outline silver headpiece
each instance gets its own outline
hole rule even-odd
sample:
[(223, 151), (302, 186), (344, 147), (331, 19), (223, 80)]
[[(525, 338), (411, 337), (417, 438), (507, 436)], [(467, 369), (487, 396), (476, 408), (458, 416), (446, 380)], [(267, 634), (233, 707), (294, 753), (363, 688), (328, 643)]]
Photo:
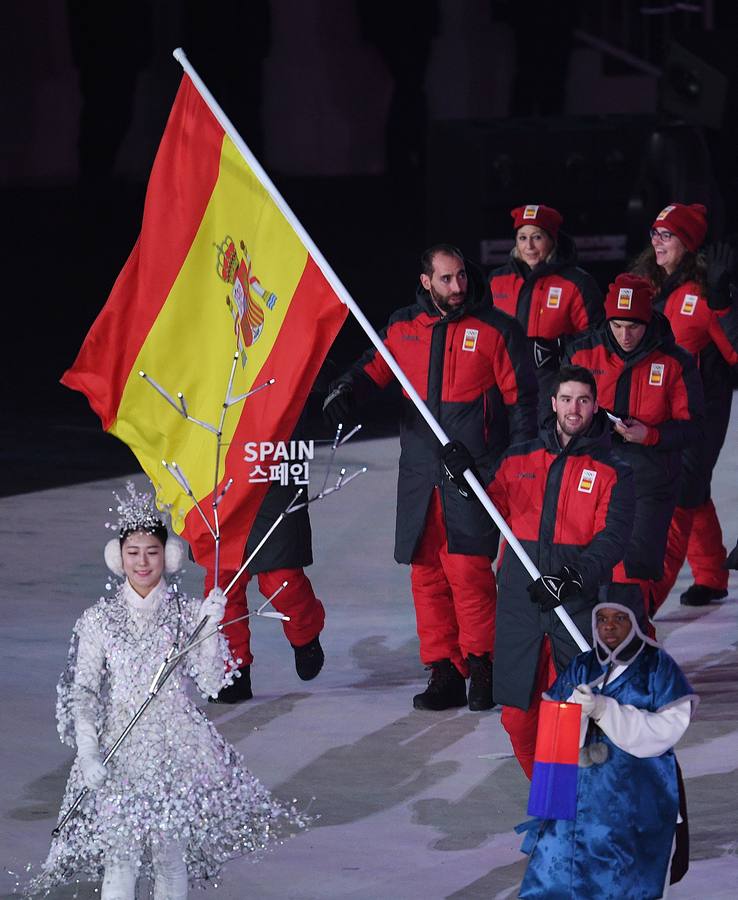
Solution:
[(147, 492), (138, 492), (133, 482), (129, 480), (126, 484), (126, 495), (122, 498), (118, 493), (113, 492), (118, 504), (116, 508), (110, 507), (109, 512), (118, 514), (118, 522), (106, 522), (105, 527), (118, 532), (119, 536), (137, 531), (152, 532), (163, 527), (165, 517), (156, 507), (153, 493)]

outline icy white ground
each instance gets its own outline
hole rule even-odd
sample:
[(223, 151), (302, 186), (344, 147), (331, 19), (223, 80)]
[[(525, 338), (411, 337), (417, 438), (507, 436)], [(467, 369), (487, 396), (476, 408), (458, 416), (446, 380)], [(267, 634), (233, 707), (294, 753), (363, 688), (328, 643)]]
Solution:
[[(234, 900), (246, 898), (374, 900), (428, 900), (514, 897), (525, 867), (513, 826), (526, 818), (527, 782), (512, 756), (496, 710), (480, 714), (465, 710), (435, 714), (412, 711), (410, 697), (424, 685), (426, 675), (418, 659), (408, 569), (392, 562), (397, 440), (387, 439), (345, 446), (343, 464), (368, 464), (370, 472), (312, 510), (316, 562), (309, 574), (329, 613), (322, 640), (328, 661), (317, 680), (304, 684), (295, 675), (291, 650), (276, 622), (262, 619), (254, 624), (253, 701), (233, 707), (205, 706), (226, 737), (242, 751), (250, 768), (282, 798), (294, 798), (318, 817), (311, 830), (292, 839), (255, 865), (243, 859), (229, 864), (221, 881), (198, 896)], [(110, 533), (104, 527), (112, 490), (122, 487), (119, 479), (1, 499), (3, 625), (0, 642), (2, 722), (0, 898), (14, 897), (16, 871), (45, 857), (72, 754), (58, 742), (54, 719), (55, 683), (65, 661), (71, 626), (84, 607), (98, 598), (106, 579), (101, 550)], [(686, 567), (657, 621), (658, 635), (685, 670), (703, 700), (678, 753), (687, 781), (692, 842), (692, 869), (668, 897), (716, 900), (738, 896), (738, 711), (736, 635), (738, 580), (733, 572), (729, 599), (699, 610), (679, 606), (678, 595), (692, 580)], [(729, 547), (738, 534), (738, 416), (735, 412), (713, 489)], [(198, 591), (201, 571), (191, 564), (185, 587)], [(95, 885), (80, 885), (80, 898), (96, 897)]]

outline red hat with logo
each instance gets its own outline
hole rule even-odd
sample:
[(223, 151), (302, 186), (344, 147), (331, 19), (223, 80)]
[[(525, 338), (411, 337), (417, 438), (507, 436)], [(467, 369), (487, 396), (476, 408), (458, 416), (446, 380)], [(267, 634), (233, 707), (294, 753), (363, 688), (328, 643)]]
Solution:
[(655, 292), (651, 282), (644, 278), (627, 273), (617, 275), (614, 281), (609, 287), (605, 300), (605, 314), (607, 320), (614, 319), (640, 322), (647, 324), (652, 319), (652, 303)]
[(675, 203), (667, 206), (658, 214), (652, 225), (654, 229), (662, 228), (670, 231), (677, 236), (688, 250), (693, 253), (697, 251), (704, 241), (707, 232), (706, 207), (701, 204), (693, 204), (687, 205)]
[(563, 222), (563, 217), (556, 209), (543, 205), (536, 205), (532, 204), (518, 207), (510, 211), (516, 231), (523, 226), (532, 225), (543, 229), (555, 240), (557, 236), (559, 229)]

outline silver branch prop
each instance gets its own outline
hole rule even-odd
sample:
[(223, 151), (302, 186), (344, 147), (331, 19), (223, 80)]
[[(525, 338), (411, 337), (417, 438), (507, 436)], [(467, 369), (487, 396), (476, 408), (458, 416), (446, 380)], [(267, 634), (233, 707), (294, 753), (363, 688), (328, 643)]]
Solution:
[(221, 405), (220, 418), (217, 426), (191, 415), (184, 394), (178, 391), (176, 401), (168, 391), (144, 371), (139, 371), (139, 375), (183, 418), (204, 429), (215, 436), (216, 442), (213, 491), (211, 500), (212, 521), (208, 518), (200, 502), (195, 496), (183, 471), (175, 462), (162, 461), (163, 466), (174, 478), (193, 503), (211, 535), (215, 543), (214, 583), (219, 584), (221, 534), (218, 510), (220, 503), (233, 482), (231, 478), (218, 493), (218, 477), (223, 445), (223, 433), (226, 415), (229, 409), (237, 403), (244, 401), (254, 394), (275, 383), (274, 377), (247, 392), (234, 396), (232, 392), (239, 355), (236, 351), (232, 360), (224, 399)]

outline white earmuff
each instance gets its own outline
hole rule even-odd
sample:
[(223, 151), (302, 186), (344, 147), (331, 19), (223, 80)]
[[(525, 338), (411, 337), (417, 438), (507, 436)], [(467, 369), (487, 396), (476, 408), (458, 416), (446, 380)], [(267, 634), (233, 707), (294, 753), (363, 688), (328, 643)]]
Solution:
[(104, 559), (107, 566), (112, 573), (119, 577), (124, 575), (120, 542), (118, 538), (112, 538), (106, 544), (104, 550)]
[(173, 537), (169, 537), (166, 543), (164, 556), (165, 570), (165, 574), (173, 574), (182, 568), (184, 557), (184, 546), (181, 541)]

